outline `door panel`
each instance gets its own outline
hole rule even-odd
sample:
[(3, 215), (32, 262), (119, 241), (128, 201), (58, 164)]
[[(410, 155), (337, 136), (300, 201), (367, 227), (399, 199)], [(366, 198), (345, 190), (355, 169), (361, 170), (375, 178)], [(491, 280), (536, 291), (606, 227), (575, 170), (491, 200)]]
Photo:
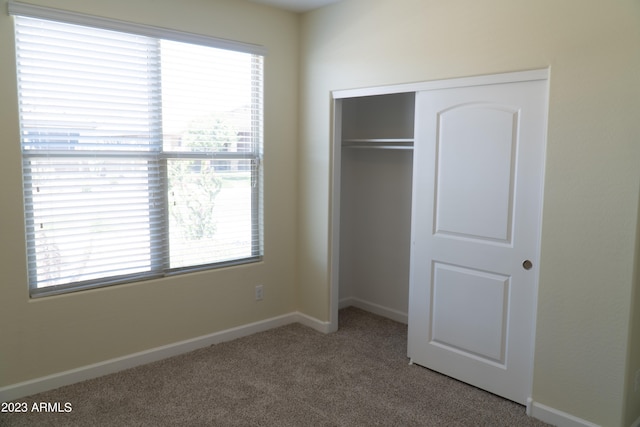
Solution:
[(514, 156), (517, 140), (517, 111), (503, 109), (492, 104), (469, 104), (457, 106), (438, 114), (436, 148), (438, 156), (437, 161), (436, 206), (435, 233), (449, 233), (472, 238), (487, 239), (508, 242), (511, 236), (512, 203)]
[[(418, 93), (416, 100), (416, 140), (414, 148), (414, 174), (408, 353), (412, 361), (525, 405), (531, 390), (531, 384), (542, 190), (542, 178), (546, 124), (546, 80), (534, 81), (425, 91)], [(533, 268), (523, 269), (523, 260), (531, 260)]]
[[(431, 320), (431, 341), (442, 348), (504, 365), (506, 342), (506, 315), (508, 308), (509, 277), (442, 263), (434, 263), (434, 271)], [(460, 313), (473, 313), (473, 316), (461, 316)]]

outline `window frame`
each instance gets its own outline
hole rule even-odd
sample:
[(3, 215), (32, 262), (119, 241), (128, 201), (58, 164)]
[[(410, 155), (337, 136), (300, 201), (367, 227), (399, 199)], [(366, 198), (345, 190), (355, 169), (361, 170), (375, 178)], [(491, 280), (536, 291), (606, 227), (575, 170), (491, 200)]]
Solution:
[[(162, 176), (157, 185), (161, 195), (163, 236), (168, 236), (169, 230), (168, 188), (170, 183), (167, 176), (168, 162), (172, 159), (182, 159), (231, 160), (242, 159), (251, 161), (251, 220), (253, 233), (257, 233), (257, 239), (251, 239), (251, 256), (224, 261), (181, 267), (169, 268), (169, 239), (164, 237), (163, 249), (153, 244), (154, 237), (150, 237), (150, 254), (158, 249), (164, 253), (160, 257), (150, 257), (164, 265), (158, 266), (152, 263), (148, 271), (41, 287), (37, 287), (37, 262), (28, 262), (29, 292), (31, 298), (54, 295), (101, 287), (171, 276), (184, 273), (206, 270), (261, 261), (263, 257), (264, 240), (263, 219), (263, 122), (264, 108), (262, 99), (264, 70), (262, 62), (267, 50), (262, 46), (152, 26), (116, 20), (16, 2), (8, 2), (9, 15), (53, 21), (115, 31), (245, 53), (253, 55), (252, 65), (258, 56), (261, 60), (259, 87), (252, 87), (252, 97), (259, 96), (260, 116), (255, 118), (255, 111), (252, 106), (253, 126), (260, 127), (252, 130), (252, 136), (258, 135), (259, 141), (251, 141), (255, 149), (251, 151), (229, 152), (176, 152), (161, 149), (160, 152), (136, 152), (138, 159), (147, 158), (147, 162), (155, 162), (157, 169)], [(26, 172), (30, 168), (29, 159), (41, 156), (36, 152), (26, 153), (23, 148), (22, 153), (24, 186), (23, 193), (25, 207), (32, 195), (27, 191), (30, 174)], [(25, 214), (25, 231), (27, 235), (35, 230), (34, 218)], [(35, 246), (27, 241), (27, 259), (35, 259)], [(48, 151), (47, 156), (55, 156), (76, 157), (71, 153), (66, 151), (57, 153)], [(83, 150), (78, 158), (84, 158), (92, 152)]]

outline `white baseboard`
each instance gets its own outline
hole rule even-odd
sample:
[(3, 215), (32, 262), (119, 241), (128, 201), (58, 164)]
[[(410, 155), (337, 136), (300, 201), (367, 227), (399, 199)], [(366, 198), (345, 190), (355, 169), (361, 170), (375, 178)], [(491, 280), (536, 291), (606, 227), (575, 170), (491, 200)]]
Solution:
[(351, 297), (349, 298), (345, 298), (339, 301), (339, 307), (340, 309), (353, 306), (378, 315), (404, 324), (408, 324), (408, 314), (394, 309), (389, 308), (373, 303), (356, 298)]
[(287, 314), (203, 336), (159, 347), (117, 358), (27, 381), (0, 388), (0, 402), (6, 402), (72, 384), (164, 359), (223, 342), (243, 337), (293, 323), (299, 323), (325, 333), (329, 330), (329, 322), (323, 322), (299, 312), (294, 312)]
[(557, 427), (601, 427), (598, 425), (572, 415), (548, 406), (535, 402), (532, 399), (528, 399), (527, 410), (527, 415)]
[(331, 327), (331, 322), (324, 322), (319, 320), (315, 318), (302, 313), (296, 312), (296, 322), (309, 327), (317, 331), (327, 334), (332, 332)]

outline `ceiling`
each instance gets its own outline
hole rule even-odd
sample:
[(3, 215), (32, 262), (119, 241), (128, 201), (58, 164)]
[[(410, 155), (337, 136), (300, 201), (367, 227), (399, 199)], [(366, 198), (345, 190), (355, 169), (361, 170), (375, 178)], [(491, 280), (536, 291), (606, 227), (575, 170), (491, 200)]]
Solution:
[(339, 1), (341, 0), (251, 0), (251, 1), (265, 4), (284, 9), (300, 13), (305, 12), (325, 6)]

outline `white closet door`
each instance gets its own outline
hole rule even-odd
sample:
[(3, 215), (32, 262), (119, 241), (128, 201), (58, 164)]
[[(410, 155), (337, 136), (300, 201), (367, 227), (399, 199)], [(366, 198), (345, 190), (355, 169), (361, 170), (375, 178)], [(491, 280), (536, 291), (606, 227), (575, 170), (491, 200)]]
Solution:
[(537, 286), (537, 278), (547, 102), (547, 81), (535, 81), (426, 91), (418, 93), (416, 103), (416, 141), (414, 149), (414, 188), (413, 195), (408, 354), (412, 362), (427, 367), (522, 404), (530, 397)]

